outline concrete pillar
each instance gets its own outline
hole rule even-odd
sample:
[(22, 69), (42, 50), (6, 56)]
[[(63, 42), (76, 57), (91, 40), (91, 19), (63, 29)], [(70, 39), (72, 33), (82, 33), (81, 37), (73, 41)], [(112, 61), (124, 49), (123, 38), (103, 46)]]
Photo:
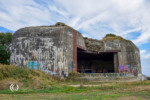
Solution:
[(114, 72), (117, 73), (118, 73), (118, 66), (119, 68), (118, 61), (118, 53), (114, 53)]

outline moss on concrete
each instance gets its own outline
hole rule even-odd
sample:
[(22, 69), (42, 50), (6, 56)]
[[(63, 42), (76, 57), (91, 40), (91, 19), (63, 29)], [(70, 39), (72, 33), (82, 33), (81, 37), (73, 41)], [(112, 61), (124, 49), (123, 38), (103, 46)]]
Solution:
[(123, 37), (115, 35), (116, 34), (108, 34), (101, 40), (127, 40), (123, 38)]

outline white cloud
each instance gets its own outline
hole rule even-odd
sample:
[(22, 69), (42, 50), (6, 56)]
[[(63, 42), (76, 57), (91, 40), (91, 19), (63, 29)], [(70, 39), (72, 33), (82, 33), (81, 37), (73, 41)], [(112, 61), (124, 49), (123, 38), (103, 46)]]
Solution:
[[(100, 0), (93, 0), (95, 1), (89, 0), (81, 0), (83, 1), (77, 0), (56, 0), (57, 3), (66, 9), (66, 12), (73, 16), (74, 16), (74, 22), (71, 17), (71, 19), (65, 22), (79, 30), (82, 30), (86, 32), (89, 36), (96, 37), (98, 36), (98, 39), (103, 37), (106, 33), (110, 31), (114, 33), (125, 37), (132, 32), (134, 32), (140, 30), (142, 31), (141, 36), (140, 35), (137, 39), (133, 40), (134, 43), (139, 44), (147, 43), (150, 38), (148, 35), (150, 31), (147, 29), (143, 27), (148, 26), (150, 26), (149, 24), (147, 25), (146, 23), (150, 23), (147, 21), (150, 21), (150, 14), (149, 16), (150, 9), (148, 9), (145, 0), (106, 0), (108, 1)], [(73, 22), (72, 24), (70, 21), (70, 20)], [(142, 38), (144, 37), (145, 39)]]
[(132, 29), (127, 30), (119, 34), (122, 35), (126, 35), (127, 33), (127, 35), (132, 32), (136, 32), (141, 30), (143, 28), (139, 27), (138, 28)]
[(144, 54), (148, 51), (145, 50), (140, 50), (140, 54)]
[(150, 65), (149, 67), (150, 59), (150, 52), (149, 52), (146, 50), (140, 50), (141, 59), (142, 73), (150, 77), (150, 69), (149, 71)]
[(141, 62), (142, 69), (142, 73), (150, 77), (150, 69), (149, 71), (150, 67), (150, 58), (148, 59), (143, 59), (141, 60), (142, 64)]
[(62, 10), (57, 8), (56, 6), (50, 5), (49, 8), (51, 11), (56, 12), (62, 16), (67, 18), (68, 17), (68, 13)]
[(1, 21), (0, 25), (4, 27), (8, 28), (12, 30), (16, 30), (22, 27), (34, 25), (40, 25), (45, 23), (46, 24), (47, 22), (51, 22), (51, 15), (48, 10), (49, 9), (47, 9), (39, 4), (38, 4), (32, 0), (28, 1), (24, 0), (14, 0), (16, 1), (10, 0), (2, 0), (4, 1), (0, 1), (1, 7), (0, 5), (0, 9), (5, 9), (1, 11), (0, 12), (1, 16), (0, 17), (0, 23)]
[(45, 1), (46, 6), (38, 3), (33, 0), (14, 0), (16, 1), (8, 0), (7, 0), (0, 1), (1, 6), (0, 7), (0, 8), (4, 10), (0, 10), (0, 25), (4, 27), (8, 28), (12, 30), (16, 30), (20, 28), (25, 26), (40, 25), (47, 25), (54, 24), (58, 21), (60, 21), (64, 22), (78, 30), (81, 30), (85, 32), (89, 36), (94, 37), (99, 39), (101, 38), (106, 34), (112, 32), (116, 34), (121, 36), (126, 37), (133, 32), (139, 30), (141, 30), (141, 34), (137, 39), (133, 40), (133, 42), (139, 45), (144, 43), (149, 42), (150, 38), (150, 34), (149, 36), (150, 30), (150, 21), (150, 17), (149, 13), (150, 11), (149, 6), (145, 0), (106, 0), (108, 1), (100, 0), (67, 0), (56, 0), (51, 3), (49, 0), (45, 0), (44, 3)]
[(147, 59), (149, 59), (150, 58), (150, 54), (149, 54), (144, 57)]
[(149, 59), (150, 57), (150, 53), (148, 54), (143, 55), (144, 60), (145, 59)]
[(148, 26), (143, 26), (142, 31), (142, 33), (137, 39), (133, 40), (134, 43), (138, 45), (141, 45), (150, 41), (150, 33), (149, 35), (150, 31), (150, 25)]
[(140, 52), (142, 59), (150, 59), (150, 53), (148, 52), (146, 51), (148, 50), (140, 50)]

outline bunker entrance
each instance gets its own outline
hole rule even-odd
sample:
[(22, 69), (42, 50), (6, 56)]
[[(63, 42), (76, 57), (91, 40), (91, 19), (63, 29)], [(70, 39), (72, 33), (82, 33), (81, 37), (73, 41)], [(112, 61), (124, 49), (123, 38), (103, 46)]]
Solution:
[(94, 53), (88, 52), (78, 48), (77, 51), (77, 71), (81, 73), (115, 73), (114, 54), (113, 52), (108, 52)]

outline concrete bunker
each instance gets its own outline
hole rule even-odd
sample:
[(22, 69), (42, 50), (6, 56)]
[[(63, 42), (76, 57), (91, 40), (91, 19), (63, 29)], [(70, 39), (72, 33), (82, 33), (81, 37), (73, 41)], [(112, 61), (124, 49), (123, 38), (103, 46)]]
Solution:
[(111, 76), (117, 76), (117, 77), (123, 73), (127, 73), (123, 76), (127, 75), (126, 76), (132, 75), (133, 76), (140, 77), (141, 73), (141, 69), (140, 56), (139, 49), (132, 42), (132, 41), (124, 39), (122, 37), (114, 35), (109, 35), (105, 37), (101, 40), (99, 40), (83, 37), (81, 33), (63, 23), (56, 23), (55, 25), (47, 26), (42, 26), (28, 27), (22, 28), (18, 30), (14, 33), (11, 45), (11, 52), (10, 63), (19, 67), (23, 67), (30, 68), (43, 71), (46, 73), (53, 75), (57, 75), (61, 77), (66, 76), (68, 76), (68, 73), (73, 72), (88, 73), (86, 74), (97, 73), (101, 73), (97, 75), (99, 75), (102, 77), (107, 73)]

